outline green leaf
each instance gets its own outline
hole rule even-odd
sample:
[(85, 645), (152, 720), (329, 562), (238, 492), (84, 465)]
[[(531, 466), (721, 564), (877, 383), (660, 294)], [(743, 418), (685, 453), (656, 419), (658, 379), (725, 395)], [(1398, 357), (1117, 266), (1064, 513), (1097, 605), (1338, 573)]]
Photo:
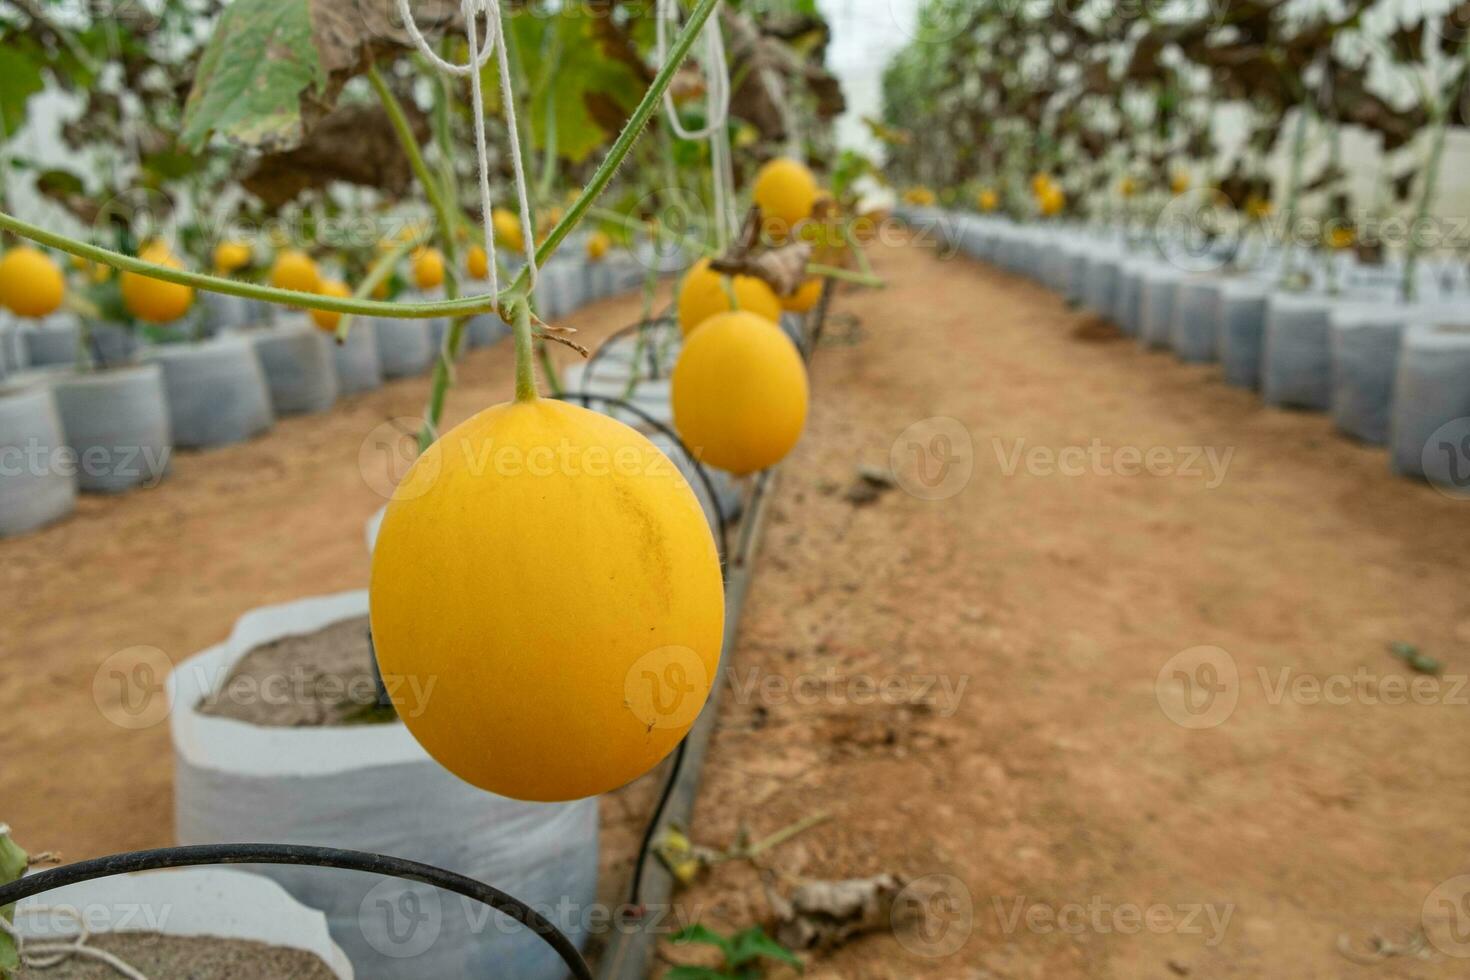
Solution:
[(36, 180), (37, 190), (45, 196), (59, 196), (85, 193), (85, 184), (81, 177), (69, 171), (61, 169), (49, 169), (37, 175)]
[(678, 945), (696, 944), (713, 946), (719, 949), (728, 962), (732, 957), (734, 950), (732, 941), (701, 924), (697, 923), (683, 928), (672, 937), (672, 941)]
[(757, 926), (746, 930), (734, 936), (731, 942), (733, 949), (729, 956), (731, 965), (738, 967), (758, 959), (766, 959), (782, 963), (800, 969), (804, 968), (801, 960), (766, 934), (761, 927)]
[[(605, 56), (593, 32), (593, 20), (570, 5), (558, 15), (549, 16), (543, 11), (527, 8), (508, 18), (507, 36), (529, 78), (526, 92), (532, 148), (543, 151), (554, 133), (556, 154), (572, 164), (580, 163), (611, 141), (644, 92), (644, 86), (627, 63)], [(499, 88), (498, 76), (484, 75), (487, 94)]]
[(300, 99), (312, 85), (320, 93), (328, 80), (313, 38), (310, 0), (237, 0), (226, 7), (198, 66), (194, 86), (187, 101), (180, 143), (188, 150), (200, 152), (212, 131), (251, 147), (277, 151), (294, 147), (304, 135)]
[(29, 55), (7, 41), (6, 46), (0, 46), (0, 123), (6, 136), (12, 136), (24, 125), (27, 104), (30, 97), (44, 89), (44, 80), (39, 66)]
[(197, 171), (205, 162), (204, 158), (176, 149), (167, 149), (145, 156), (142, 161), (142, 167), (160, 182), (181, 179)]

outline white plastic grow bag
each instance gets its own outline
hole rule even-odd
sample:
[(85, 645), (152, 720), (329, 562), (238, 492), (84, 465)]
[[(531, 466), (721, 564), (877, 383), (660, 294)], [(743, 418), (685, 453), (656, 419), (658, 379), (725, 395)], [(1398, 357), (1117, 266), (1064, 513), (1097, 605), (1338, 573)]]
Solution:
[(75, 314), (59, 313), (28, 324), (29, 329), (23, 329), (21, 336), (26, 349), (26, 361), (30, 367), (43, 367), (53, 365), (76, 365), (79, 356), (80, 344), (80, 327)]
[(467, 345), (470, 349), (493, 345), (511, 333), (510, 327), (503, 322), (498, 315), (490, 313), (482, 313), (469, 318), (465, 326)]
[(267, 323), (270, 315), (258, 301), (234, 295), (204, 291), (201, 296), (205, 329), (209, 335), (222, 331)]
[(376, 333), (380, 362), (385, 379), (391, 379), (419, 375), (426, 371), (437, 355), (433, 342), (429, 325), (426, 321), (373, 316), (369, 321)]
[(4, 311), (0, 309), (0, 379), (29, 367), (28, 355), (26, 350), (22, 331), (17, 323)]
[(1121, 258), (1118, 254), (1099, 254), (1088, 264), (1087, 281), (1083, 298), (1083, 304), (1092, 311), (1104, 317), (1109, 317), (1113, 308), (1120, 270)]
[(339, 388), (331, 342), (324, 332), (300, 319), (286, 321), (276, 326), (250, 329), (241, 333), (254, 345), (267, 381), (274, 413), (278, 416), (322, 412), (332, 407), (338, 398)]
[(1331, 409), (1334, 422), (1341, 431), (1370, 444), (1383, 445), (1388, 439), (1393, 387), (1402, 335), (1408, 310), (1401, 305), (1333, 309), (1330, 320), (1331, 377)]
[(324, 914), (299, 902), (278, 885), (258, 875), (239, 870), (212, 868), (184, 868), (148, 873), (119, 875), (61, 887), (18, 903), (15, 924), (24, 940), (44, 943), (69, 940), (78, 934), (72, 917), (45, 909), (70, 908), (81, 916), (93, 934), (143, 931), (178, 937), (208, 937), (252, 941), (280, 948), (300, 950), (316, 955), (339, 979), (352, 980), (355, 972), (344, 951), (331, 939)]
[(29, 384), (8, 383), (0, 389), (0, 454), (9, 464), (0, 471), (0, 538), (33, 530), (69, 514), (75, 508), (77, 489), (75, 473), (58, 454), (67, 451), (61, 420), (50, 387), (42, 381)]
[(1336, 309), (1350, 309), (1381, 304), (1381, 289), (1332, 295), (1274, 292), (1268, 300), (1261, 360), (1261, 388), (1263, 400), (1270, 405), (1324, 411), (1331, 408), (1332, 390), (1331, 341), (1331, 314)]
[(113, 493), (159, 482), (170, 463), (172, 440), (161, 369), (155, 362), (134, 366), (58, 377), (52, 385), (67, 444), (77, 455), (77, 478), (80, 489), (96, 492)]
[(332, 351), (334, 368), (338, 384), (339, 394), (344, 396), (374, 390), (382, 386), (383, 370), (378, 348), (377, 335), (371, 323), (358, 318), (350, 327), (346, 339), (339, 344), (329, 336), (328, 341)]
[(1117, 284), (1109, 317), (1126, 336), (1137, 336), (1141, 309), (1142, 279), (1144, 271), (1152, 265), (1152, 260), (1138, 257), (1129, 257), (1120, 264)]
[[(612, 365), (599, 365), (591, 378), (586, 378), (586, 363), (576, 363), (567, 366), (563, 373), (563, 383), (568, 392), (583, 394), (601, 399), (614, 399), (626, 402), (649, 417), (666, 426), (672, 425), (671, 383), (669, 377), (639, 380), (631, 394), (627, 394), (627, 376), (617, 377), (608, 369)], [(636, 428), (645, 422), (636, 413), (600, 400), (588, 402), (587, 408), (618, 419)]]
[(1395, 381), (1391, 428), (1391, 461), (1397, 472), (1418, 476), (1470, 496), (1470, 428), (1463, 420), (1470, 419), (1470, 319), (1463, 312), (1453, 321), (1444, 315), (1411, 324), (1404, 333)]
[(1186, 363), (1203, 363), (1213, 361), (1218, 357), (1217, 327), (1222, 281), (1217, 275), (1201, 274), (1188, 277), (1181, 281), (1176, 292), (1171, 328), (1171, 344), (1177, 356)]
[(1254, 389), (1259, 386), (1263, 332), (1270, 287), (1263, 279), (1242, 277), (1227, 280), (1222, 284), (1216, 310), (1217, 349), (1225, 382), (1234, 386)]
[(1329, 323), (1332, 300), (1327, 296), (1276, 292), (1269, 297), (1266, 311), (1261, 368), (1261, 391), (1263, 399), (1268, 405), (1316, 410), (1328, 410), (1331, 401)]
[(201, 342), (158, 345), (144, 350), (143, 358), (157, 362), (162, 369), (174, 446), (193, 448), (203, 448), (243, 441), (270, 428), (275, 423), (268, 385), (254, 346), (242, 337), (225, 337)]
[(1166, 348), (1170, 344), (1175, 303), (1183, 274), (1177, 269), (1161, 264), (1145, 270), (1140, 277), (1139, 326), (1137, 338), (1139, 344), (1147, 349)]
[[(595, 798), (563, 804), (525, 803), (496, 796), (466, 784), (431, 760), (402, 724), (272, 729), (198, 713), (197, 704), (220, 688), (235, 663), (255, 646), (368, 613), (367, 591), (356, 591), (257, 609), (240, 618), (227, 641), (180, 664), (169, 678), (178, 839), (185, 844), (248, 840), (334, 846), (421, 861), (482, 880), (531, 904), (580, 945), (585, 939), (598, 876), (598, 804)], [(424, 885), (326, 868), (260, 867), (258, 872), (275, 880), (299, 900), (326, 913), (332, 934), (361, 976), (397, 980), (437, 977), (503, 976), (527, 980), (562, 980), (565, 967), (535, 934), (474, 903)]]

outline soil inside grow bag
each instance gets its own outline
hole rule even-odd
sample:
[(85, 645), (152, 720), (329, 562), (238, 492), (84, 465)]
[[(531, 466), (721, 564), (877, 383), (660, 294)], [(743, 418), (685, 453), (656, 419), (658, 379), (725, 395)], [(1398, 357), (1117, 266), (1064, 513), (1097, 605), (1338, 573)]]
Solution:
[(198, 712), (207, 716), (228, 718), (266, 727), (332, 726), (394, 722), (393, 711), (377, 708), (367, 616), (339, 621), (314, 632), (287, 636), (251, 649), (235, 665), (217, 694), (199, 701)]
[[(278, 980), (289, 977), (293, 980), (335, 980), (336, 974), (315, 954), (302, 950), (273, 946), (253, 941), (205, 936), (175, 936), (141, 931), (97, 935), (88, 939), (88, 946), (108, 952), (149, 978), (189, 978), (193, 980)], [(119, 973), (105, 962), (85, 955), (73, 955), (56, 966), (45, 969), (22, 969), (17, 976), (22, 980), (117, 980)]]

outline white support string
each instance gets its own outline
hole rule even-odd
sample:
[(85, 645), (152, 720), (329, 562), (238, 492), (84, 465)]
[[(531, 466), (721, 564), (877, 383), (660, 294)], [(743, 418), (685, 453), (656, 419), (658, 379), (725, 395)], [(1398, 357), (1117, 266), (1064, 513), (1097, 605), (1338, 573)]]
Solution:
[[(738, 231), (738, 217), (735, 210), (733, 159), (729, 139), (728, 124), (732, 93), (729, 67), (718, 6), (704, 26), (706, 87), (706, 117), (704, 126), (693, 131), (683, 125), (671, 92), (664, 92), (664, 109), (672, 129), (680, 138), (688, 140), (709, 139), (711, 150), (716, 235), (719, 247), (723, 250)], [(656, 17), (656, 49), (658, 62), (664, 65), (668, 59), (668, 28), (678, 22), (677, 0), (657, 0)]]
[(10, 923), (0, 916), (0, 932), (8, 935), (14, 944), (22, 966), (40, 971), (58, 966), (74, 956), (80, 956), (100, 961), (128, 980), (149, 980), (146, 976), (115, 955), (99, 948), (88, 945), (92, 935), (81, 912), (73, 906), (25, 906), (17, 908), (16, 916), (61, 915), (72, 920), (76, 924), (77, 932), (68, 938), (44, 941), (26, 938)]
[[(482, 227), (492, 294), (499, 294), (498, 266), (493, 229), (493, 206), (489, 185), (488, 140), (485, 129), (481, 70), (498, 51), (499, 75), (510, 144), (530, 286), (534, 288), (538, 277), (533, 224), (516, 119), (514, 93), (510, 76), (502, 15), (497, 0), (462, 0), (461, 8), (469, 49), (467, 64), (455, 64), (439, 58), (415, 24), (408, 0), (396, 0), (399, 15), (417, 49), (435, 68), (449, 75), (470, 78), (476, 148)], [(486, 16), (486, 32), (483, 48), (479, 42), (477, 18), (482, 13)]]

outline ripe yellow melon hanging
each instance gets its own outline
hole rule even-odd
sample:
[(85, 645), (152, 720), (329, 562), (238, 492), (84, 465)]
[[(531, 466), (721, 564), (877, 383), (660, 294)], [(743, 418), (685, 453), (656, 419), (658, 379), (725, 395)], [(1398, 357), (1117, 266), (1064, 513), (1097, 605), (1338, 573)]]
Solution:
[(492, 210), (492, 221), (493, 233), (497, 243), (516, 252), (524, 253), (525, 249), (524, 236), (519, 217), (515, 213), (503, 208), (497, 208)]
[(302, 251), (291, 249), (282, 251), (277, 255), (270, 272), (270, 284), (277, 288), (314, 293), (320, 290), (321, 276), (317, 263)]
[(760, 207), (767, 232), (776, 240), (785, 240), (799, 223), (811, 217), (820, 192), (818, 184), (811, 171), (801, 162), (787, 158), (778, 158), (767, 163), (759, 171), (753, 184), (753, 200)]
[(644, 437), (620, 422), (564, 402), (535, 400), (488, 408), (444, 435), (411, 467), (388, 507), (374, 551), (371, 586), (371, 626), (380, 669), (408, 729), (437, 761), (473, 785), (512, 798), (537, 801), (570, 800), (609, 791), (647, 772), (680, 742), (705, 702), (718, 667), (725, 615), (717, 548), (697, 499), (678, 469)]
[(420, 290), (431, 290), (439, 287), (444, 282), (444, 262), (443, 255), (437, 248), (421, 248), (415, 251), (412, 262), (412, 272), (415, 283)]
[(1038, 205), (1043, 216), (1053, 217), (1059, 214), (1064, 210), (1066, 203), (1066, 196), (1064, 191), (1059, 185), (1049, 184), (1038, 196)]
[[(158, 279), (140, 273), (124, 272), (120, 280), (120, 291), (125, 308), (134, 316), (146, 322), (157, 324), (169, 323), (183, 316), (192, 307), (194, 292), (191, 287)], [(180, 268), (181, 264), (165, 245), (157, 243), (145, 246), (138, 255), (141, 259), (171, 268)]]
[(466, 262), (467, 271), (470, 277), (477, 280), (483, 280), (488, 278), (489, 270), (489, 265), (487, 253), (483, 247), (477, 245), (471, 247), (468, 252)]
[[(341, 319), (341, 314), (334, 311), (312, 309), (311, 317), (317, 327), (323, 331), (330, 332), (335, 331)], [(322, 295), (340, 298), (346, 298), (352, 296), (351, 291), (343, 282), (336, 280), (324, 280), (319, 291)]]
[(0, 304), (18, 316), (27, 317), (41, 317), (49, 315), (60, 307), (65, 291), (64, 278), (59, 267), (47, 254), (33, 247), (22, 245), (10, 249), (0, 256)]
[(787, 311), (801, 314), (805, 314), (815, 307), (821, 297), (823, 289), (823, 280), (818, 277), (813, 277), (804, 281), (798, 290), (790, 296), (781, 298), (782, 307)]
[[(686, 335), (713, 316), (731, 311), (730, 289), (725, 280), (729, 278), (711, 271), (709, 259), (701, 259), (686, 273), (678, 298), (678, 311), (681, 330)], [(758, 315), (774, 322), (779, 320), (782, 310), (781, 302), (773, 289), (761, 280), (750, 276), (734, 276), (733, 289), (738, 309)]]
[(611, 247), (611, 240), (608, 234), (602, 231), (595, 231), (588, 238), (586, 244), (586, 252), (589, 260), (595, 262), (602, 260)]
[(688, 336), (671, 375), (671, 396), (675, 428), (684, 444), (703, 462), (741, 476), (771, 467), (782, 460), (798, 442), (804, 428), (808, 402), (808, 383), (805, 366), (796, 347), (780, 328), (758, 316), (742, 312), (717, 315)]
[(252, 256), (252, 250), (249, 244), (243, 242), (226, 240), (218, 243), (213, 250), (212, 256), (214, 268), (217, 273), (227, 275), (244, 267), (250, 263)]

